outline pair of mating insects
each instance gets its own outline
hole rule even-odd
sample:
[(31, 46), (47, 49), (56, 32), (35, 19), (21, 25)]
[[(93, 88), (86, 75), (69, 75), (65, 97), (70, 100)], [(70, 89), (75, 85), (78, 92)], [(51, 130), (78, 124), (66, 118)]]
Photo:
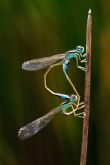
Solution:
[[(67, 73), (68, 67), (71, 59), (76, 58), (76, 62), (77, 68), (81, 69), (82, 71), (86, 71), (86, 68), (81, 66), (80, 64), (82, 63), (86, 63), (86, 54), (84, 54), (84, 47), (80, 46), (77, 46), (76, 49), (68, 51), (66, 53), (54, 55), (49, 57), (41, 58), (28, 61), (24, 62), (22, 65), (22, 69), (30, 71), (33, 71), (42, 69), (48, 66), (50, 66), (44, 75), (44, 85), (47, 90), (52, 94), (59, 97), (63, 100), (67, 100), (65, 102), (61, 103), (60, 108), (61, 111), (66, 115), (74, 114), (74, 116), (80, 117), (84, 118), (85, 114), (84, 112), (77, 113), (77, 110), (84, 108), (84, 102), (80, 102), (80, 96), (72, 82)], [(53, 92), (47, 85), (47, 76), (50, 70), (59, 65), (62, 65), (63, 67), (63, 71), (66, 78), (72, 87), (74, 91), (77, 94), (72, 94), (71, 96), (64, 94)], [(19, 130), (18, 135), (21, 140), (26, 139), (36, 133), (46, 125), (56, 113), (56, 111), (50, 111), (48, 114), (23, 127)], [(68, 112), (68, 109), (71, 108), (71, 111)], [(56, 62), (60, 60), (60, 62), (56, 63)]]

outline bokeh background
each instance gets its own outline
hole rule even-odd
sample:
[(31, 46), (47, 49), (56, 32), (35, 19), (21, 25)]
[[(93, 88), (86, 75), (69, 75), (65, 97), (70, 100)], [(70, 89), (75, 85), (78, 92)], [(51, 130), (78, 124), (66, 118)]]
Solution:
[[(110, 108), (110, 62), (110, 0), (92, 0), (94, 1), (66, 0), (15, 0), (1, 0), (0, 3), (0, 165), (61, 165), (73, 165), (71, 164), (79, 165), (80, 159), (81, 144), (82, 124), (82, 119), (71, 116), (67, 117), (60, 113), (40, 132), (36, 135), (28, 140), (24, 141), (20, 141), (17, 136), (19, 128), (45, 114), (60, 104), (62, 100), (53, 96), (44, 89), (43, 82), (43, 75), (47, 69), (35, 72), (29, 72), (21, 70), (21, 64), (25, 61), (30, 59), (48, 56), (64, 52), (68, 50), (73, 49), (78, 45), (82, 45), (85, 47), (86, 24), (88, 8), (92, 9), (93, 22), (92, 45), (92, 64), (91, 87), (91, 108), (87, 163), (87, 165), (110, 165)], [(73, 91), (63, 75), (62, 69), (58, 67), (49, 74), (48, 81), (49, 86), (54, 90), (58, 92), (65, 93), (70, 95)], [(84, 97), (84, 73), (76, 68), (74, 59), (69, 68), (69, 74), (77, 89), (81, 95), (82, 101)]]

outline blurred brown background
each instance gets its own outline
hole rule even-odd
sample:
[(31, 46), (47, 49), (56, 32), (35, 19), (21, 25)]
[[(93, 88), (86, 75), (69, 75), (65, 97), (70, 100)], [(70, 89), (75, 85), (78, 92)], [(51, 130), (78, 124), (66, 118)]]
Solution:
[[(59, 164), (68, 165), (79, 165), (80, 158), (82, 126), (82, 119), (71, 116), (67, 117), (60, 113), (43, 130), (33, 137), (26, 141), (20, 141), (17, 136), (18, 129), (29, 122), (41, 116), (60, 104), (61, 100), (53, 96), (46, 91), (43, 85), (43, 75), (46, 69), (35, 72), (26, 72), (21, 69), (21, 64), (25, 61), (30, 59), (48, 56), (64, 52), (68, 50), (73, 49), (78, 45), (81, 45), (85, 47), (85, 40), (87, 13), (90, 7), (92, 10), (93, 22), (92, 45), (92, 65), (91, 88), (91, 106), (90, 123), (88, 149), (87, 165), (110, 165), (110, 159), (110, 100), (110, 41), (110, 0), (96, 0), (89, 2), (86, 0), (82, 1), (78, 0), (53, 0), (18, 0), (20, 1), (12, 0), (1, 0), (0, 3), (0, 165), (61, 165)], [(50, 87), (55, 91), (68, 94), (72, 94), (72, 90), (64, 76), (61, 68), (58, 68), (50, 73), (48, 81)], [(76, 68), (75, 61), (71, 63), (69, 70), (69, 74), (76, 87), (81, 95), (83, 101), (84, 79), (84, 73)]]

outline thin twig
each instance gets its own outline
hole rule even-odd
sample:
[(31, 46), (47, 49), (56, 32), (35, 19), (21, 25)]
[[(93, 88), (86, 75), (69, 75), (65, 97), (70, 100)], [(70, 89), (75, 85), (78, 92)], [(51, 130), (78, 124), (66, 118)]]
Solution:
[(90, 86), (91, 70), (91, 37), (92, 23), (91, 10), (89, 9), (87, 21), (86, 37), (86, 61), (87, 59), (86, 68), (85, 83), (85, 96), (84, 100), (85, 106), (84, 111), (86, 115), (83, 121), (83, 126), (82, 141), (82, 145), (81, 156), (80, 165), (86, 165), (87, 152), (88, 136), (89, 122), (90, 106)]

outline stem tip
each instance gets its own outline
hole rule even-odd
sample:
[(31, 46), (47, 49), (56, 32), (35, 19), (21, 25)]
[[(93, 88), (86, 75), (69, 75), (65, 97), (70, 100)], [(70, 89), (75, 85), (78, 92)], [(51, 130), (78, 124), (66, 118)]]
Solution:
[(88, 14), (91, 14), (91, 9), (89, 9)]

